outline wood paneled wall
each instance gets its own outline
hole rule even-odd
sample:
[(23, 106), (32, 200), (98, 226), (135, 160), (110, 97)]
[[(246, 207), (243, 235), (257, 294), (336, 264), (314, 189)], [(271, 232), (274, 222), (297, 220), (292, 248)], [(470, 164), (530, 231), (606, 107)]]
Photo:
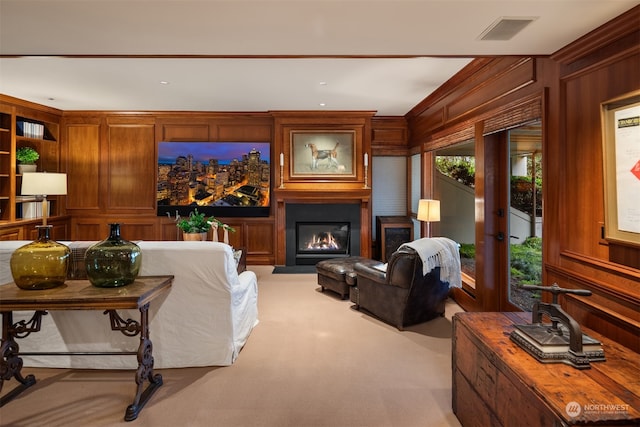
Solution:
[(406, 120), (402, 117), (373, 117), (372, 122), (371, 149), (374, 156), (410, 156), (407, 144), (408, 138), (408, 129)]
[(566, 297), (564, 303), (568, 312), (582, 324), (640, 352), (640, 246), (622, 245), (602, 238), (605, 215), (602, 130), (601, 125), (601, 104), (611, 99), (640, 89), (640, 5), (618, 19), (557, 53), (551, 58), (558, 62), (558, 81), (557, 86), (560, 122), (555, 132), (562, 143), (548, 147), (549, 155), (558, 158), (558, 219), (552, 226), (553, 240), (549, 252), (547, 267), (549, 281), (561, 283), (569, 287), (590, 289), (594, 294), (589, 298)]
[[(474, 128), (477, 141), (488, 132), (520, 123), (529, 116), (536, 116), (536, 109), (543, 120), (545, 169), (543, 276), (545, 284), (558, 283), (561, 287), (590, 289), (594, 294), (590, 297), (561, 297), (563, 307), (583, 325), (599, 332), (635, 350), (640, 350), (640, 246), (620, 245), (602, 239), (602, 226), (604, 222), (604, 185), (600, 104), (610, 99), (640, 88), (640, 7), (636, 7), (548, 58), (485, 58), (474, 61), (461, 73), (417, 106), (406, 115), (410, 138), (410, 149), (435, 150), (445, 140), (447, 144), (457, 142), (455, 136)], [(496, 297), (490, 274), (484, 275), (479, 270), (476, 282), (483, 281), (475, 301), (468, 303), (478, 309), (490, 309)], [(490, 212), (485, 212), (478, 225), (478, 235), (484, 236), (490, 227)], [(490, 256), (491, 250), (480, 237), (477, 241), (476, 256)], [(469, 298), (461, 291), (456, 297)]]
[[(71, 217), (71, 232), (69, 238), (73, 240), (101, 240), (107, 235), (109, 222), (120, 222), (123, 236), (131, 240), (175, 240), (179, 238), (174, 222), (168, 218), (156, 216), (157, 142), (165, 141), (272, 141), (271, 159), (277, 159), (282, 151), (289, 158), (289, 130), (302, 127), (306, 129), (353, 129), (356, 133), (356, 155), (361, 158), (365, 149), (371, 156), (372, 121), (380, 128), (379, 141), (387, 141), (397, 147), (406, 146), (406, 125), (403, 118), (383, 118), (371, 120), (372, 112), (290, 112), (246, 113), (135, 113), (73, 111), (64, 113), (62, 123), (62, 169), (68, 173), (69, 178), (67, 211)], [(321, 189), (314, 180), (296, 182), (285, 177), (287, 184), (285, 189), (278, 189), (280, 171), (275, 160), (272, 169), (273, 199), (271, 215), (263, 218), (219, 218), (236, 229), (236, 233), (230, 233), (230, 244), (247, 248), (249, 264), (275, 264), (284, 262), (277, 254), (283, 252), (282, 243), (277, 234), (279, 229), (276, 199), (282, 201), (302, 197), (306, 200), (328, 202), (331, 192), (339, 192), (339, 199), (353, 200), (363, 205), (364, 228), (362, 248), (370, 248), (370, 190), (363, 191), (364, 171), (361, 161), (357, 163), (357, 180), (352, 182), (324, 182)]]
[[(120, 222), (123, 236), (131, 240), (175, 240), (179, 238), (175, 223), (169, 218), (156, 216), (157, 142), (165, 141), (273, 141), (273, 120), (268, 114), (196, 113), (148, 113), (88, 112), (76, 111), (63, 114), (62, 164), (69, 177), (67, 204), (68, 213), (71, 217), (71, 230), (69, 238), (73, 240), (101, 240), (107, 235), (109, 222)], [(237, 247), (248, 248), (248, 261), (257, 264), (270, 264), (274, 262), (274, 221), (272, 216), (263, 218), (220, 218), (237, 230), (230, 235), (230, 243)]]

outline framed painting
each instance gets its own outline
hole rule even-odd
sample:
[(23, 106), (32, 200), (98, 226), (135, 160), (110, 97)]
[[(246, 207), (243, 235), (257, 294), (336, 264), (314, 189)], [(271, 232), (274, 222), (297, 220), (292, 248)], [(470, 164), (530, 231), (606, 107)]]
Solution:
[(353, 180), (356, 176), (356, 167), (355, 160), (356, 156), (355, 131), (291, 130), (290, 135), (290, 178), (295, 179), (318, 179)]
[(635, 91), (620, 97), (610, 100), (601, 105), (601, 111), (603, 138), (604, 181), (605, 209), (605, 238), (611, 240), (634, 245), (640, 245), (640, 207), (638, 203), (640, 196), (640, 91)]

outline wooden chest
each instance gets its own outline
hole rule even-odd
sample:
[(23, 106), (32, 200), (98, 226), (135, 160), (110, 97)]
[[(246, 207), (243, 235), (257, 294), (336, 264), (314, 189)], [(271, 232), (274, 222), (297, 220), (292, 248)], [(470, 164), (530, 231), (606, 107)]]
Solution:
[(602, 426), (617, 425), (640, 426), (640, 355), (591, 331), (584, 332), (601, 341), (605, 352), (606, 362), (591, 363), (591, 369), (579, 370), (562, 363), (544, 364), (539, 362), (510, 340), (509, 336), (514, 324), (531, 323), (531, 313), (457, 313), (453, 319), (452, 365), (453, 383), (453, 410), (464, 427), (510, 426)]

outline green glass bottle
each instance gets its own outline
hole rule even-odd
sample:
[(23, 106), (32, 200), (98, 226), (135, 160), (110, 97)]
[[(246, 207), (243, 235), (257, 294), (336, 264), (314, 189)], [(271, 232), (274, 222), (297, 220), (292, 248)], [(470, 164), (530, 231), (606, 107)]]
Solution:
[(100, 242), (93, 245), (87, 249), (85, 257), (85, 263), (88, 280), (96, 287), (116, 287), (128, 285), (133, 282), (138, 275), (141, 263), (141, 252), (139, 246), (132, 242), (122, 239), (120, 232), (120, 223), (112, 223), (110, 226), (110, 234), (108, 238)]
[(19, 288), (27, 290), (40, 290), (53, 288), (64, 284), (66, 279), (71, 251), (67, 246), (50, 239), (51, 224), (46, 226), (36, 226), (38, 233), (38, 239), (15, 250), (10, 259), (11, 272), (15, 283)]

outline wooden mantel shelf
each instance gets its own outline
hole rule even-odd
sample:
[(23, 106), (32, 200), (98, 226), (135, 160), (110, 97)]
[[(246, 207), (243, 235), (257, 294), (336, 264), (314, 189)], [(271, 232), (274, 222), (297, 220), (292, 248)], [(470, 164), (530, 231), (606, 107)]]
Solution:
[(287, 202), (304, 201), (308, 203), (331, 203), (336, 200), (343, 202), (347, 200), (359, 201), (371, 199), (371, 189), (369, 188), (335, 190), (335, 189), (328, 190), (323, 184), (316, 184), (316, 186), (321, 188), (310, 190), (308, 187), (304, 189), (286, 188), (283, 189), (279, 188), (274, 189), (274, 198), (278, 203)]

